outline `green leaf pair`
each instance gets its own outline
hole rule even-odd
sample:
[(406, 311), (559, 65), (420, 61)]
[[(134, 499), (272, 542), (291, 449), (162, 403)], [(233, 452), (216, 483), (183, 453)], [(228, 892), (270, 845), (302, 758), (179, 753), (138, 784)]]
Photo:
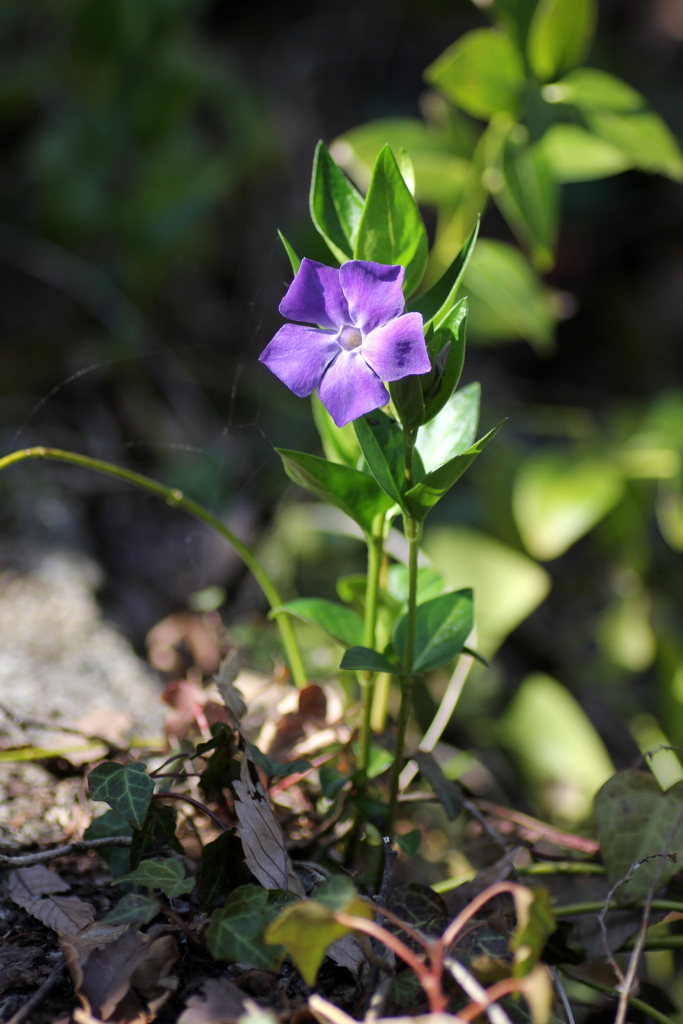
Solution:
[(321, 141), (316, 149), (310, 195), (310, 211), (313, 222), (334, 256), (340, 263), (353, 258), (391, 265), (401, 265), (405, 268), (404, 293), (409, 296), (414, 292), (422, 279), (426, 267), (428, 251), (427, 234), (419, 209), (406, 179), (411, 173), (403, 157), (403, 172), (389, 146), (385, 145), (377, 158), (365, 200), (337, 166)]
[[(425, 673), (445, 665), (462, 651), (473, 625), (473, 595), (470, 588), (441, 595), (417, 606), (413, 660), (410, 672)], [(362, 646), (355, 646), (346, 651), (340, 666), (343, 670), (361, 670), (375, 672), (386, 672), (398, 675), (407, 674), (404, 665), (391, 660), (387, 655)], [(390, 651), (402, 653), (405, 649), (407, 626), (407, 612), (399, 617), (394, 626)]]

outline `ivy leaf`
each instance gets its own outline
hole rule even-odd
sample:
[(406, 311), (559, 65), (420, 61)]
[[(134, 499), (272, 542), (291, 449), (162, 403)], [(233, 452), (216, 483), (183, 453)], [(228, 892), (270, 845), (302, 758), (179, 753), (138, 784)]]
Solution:
[(304, 621), (320, 627), (333, 638), (345, 646), (354, 646), (362, 644), (364, 632), (363, 621), (357, 614), (347, 607), (328, 600), (316, 598), (301, 598), (289, 602), (270, 612), (270, 617), (281, 611), (285, 611)]
[(130, 854), (130, 866), (134, 871), (143, 859), (153, 854), (159, 854), (170, 848), (181, 855), (184, 851), (175, 834), (176, 824), (176, 813), (173, 808), (161, 805), (156, 801), (151, 803), (141, 829), (134, 830)]
[[(388, 898), (387, 908), (407, 924), (426, 935), (435, 937), (442, 934), (448, 925), (451, 916), (443, 898), (429, 887), (420, 883), (410, 883), (393, 888)], [(384, 926), (394, 934), (398, 936), (412, 949), (417, 949), (415, 942), (398, 926), (391, 922), (383, 922)]]
[(185, 879), (185, 869), (182, 862), (173, 858), (156, 857), (145, 860), (133, 871), (117, 880), (116, 884), (123, 882), (133, 882), (150, 889), (160, 889), (168, 898), (176, 897), (191, 892), (195, 884), (195, 878)]
[(102, 920), (103, 924), (112, 925), (126, 924), (136, 926), (149, 923), (160, 912), (161, 906), (160, 901), (150, 896), (139, 894), (127, 894), (119, 902)]
[[(428, 672), (446, 664), (460, 653), (473, 625), (473, 596), (470, 588), (439, 596), (418, 606), (416, 612), (415, 639), (412, 669), (416, 672)], [(407, 612), (395, 623), (392, 639), (395, 650), (402, 653), (405, 649), (407, 626)]]
[(394, 503), (370, 475), (344, 465), (338, 465), (308, 454), (284, 449), (276, 449), (282, 460), (286, 473), (292, 481), (312, 493), (317, 497), (336, 506), (358, 524), (367, 535), (372, 533), (374, 523), (378, 516), (385, 516)]
[(345, 653), (340, 664), (340, 669), (347, 671), (362, 671), (381, 672), (397, 674), (397, 666), (393, 664), (382, 654), (372, 649), (362, 646), (350, 647)]
[(314, 159), (309, 202), (312, 221), (334, 256), (341, 263), (352, 258), (365, 201), (361, 195), (335, 163), (324, 144), (320, 140), (316, 148)]
[(442, 324), (454, 305), (461, 282), (478, 237), (480, 222), (479, 217), (475, 226), (466, 240), (462, 248), (449, 267), (435, 284), (415, 300), (409, 304), (408, 311), (415, 311), (422, 314), (426, 328), (432, 323), (436, 328)]
[[(133, 831), (130, 825), (115, 810), (109, 810), (93, 820), (83, 833), (84, 840), (98, 839), (108, 837), (131, 836)], [(131, 867), (130, 860), (130, 849), (123, 847), (112, 847), (98, 847), (98, 852), (108, 864), (111, 874), (115, 878), (129, 871)]]
[(374, 918), (374, 910), (371, 904), (357, 896), (347, 879), (332, 878), (316, 891), (315, 898), (287, 907), (266, 931), (266, 942), (282, 944), (291, 956), (307, 984), (313, 986), (319, 968), (329, 947), (343, 936), (350, 933), (352, 929), (337, 922), (336, 913), (343, 912), (368, 919)]
[(89, 795), (93, 800), (106, 802), (126, 820), (133, 828), (140, 828), (144, 821), (154, 789), (154, 782), (147, 773), (145, 764), (135, 763), (124, 766), (111, 762), (106, 762), (95, 767), (88, 776)]
[(427, 263), (428, 249), (427, 234), (418, 206), (405, 181), (390, 147), (386, 144), (377, 157), (358, 230), (358, 235), (353, 254), (354, 259), (368, 260), (389, 265), (402, 265), (405, 269), (403, 289), (406, 296), (410, 296), (420, 283)]
[(199, 909), (206, 914), (222, 904), (231, 892), (247, 883), (248, 873), (245, 865), (241, 841), (233, 828), (203, 847), (199, 883)]
[(206, 935), (206, 942), (210, 953), (215, 959), (249, 963), (255, 967), (270, 971), (277, 970), (285, 954), (285, 948), (281, 945), (266, 944), (264, 936), (267, 927), (289, 903), (296, 902), (296, 897), (282, 889), (267, 890), (255, 885), (245, 885), (235, 890), (229, 897), (222, 909), (214, 911)]

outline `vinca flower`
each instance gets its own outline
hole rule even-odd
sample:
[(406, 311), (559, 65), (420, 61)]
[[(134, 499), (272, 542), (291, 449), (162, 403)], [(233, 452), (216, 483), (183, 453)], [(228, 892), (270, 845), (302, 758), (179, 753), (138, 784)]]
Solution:
[(298, 397), (308, 396), (317, 388), (321, 401), (339, 427), (389, 402), (389, 394), (383, 382), (428, 372), (431, 368), (424, 337), (422, 315), (415, 312), (405, 313), (402, 286), (405, 268), (352, 259), (335, 269), (305, 258), (279, 307), (281, 314), (291, 320), (301, 322), (285, 324), (277, 333), (259, 358)]

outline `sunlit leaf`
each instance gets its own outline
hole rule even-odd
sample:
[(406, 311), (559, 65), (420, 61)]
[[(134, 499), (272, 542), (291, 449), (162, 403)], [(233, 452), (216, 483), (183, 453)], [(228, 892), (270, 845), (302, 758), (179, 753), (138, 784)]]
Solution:
[(646, 104), (643, 96), (622, 80), (600, 69), (583, 67), (571, 71), (561, 79), (543, 87), (542, 96), (549, 103), (571, 104), (582, 110), (606, 110), (627, 112), (642, 109)]
[(547, 675), (535, 674), (524, 679), (498, 726), (497, 735), (504, 746), (514, 754), (537, 802), (547, 813), (569, 821), (584, 821), (589, 814), (592, 800), (599, 787), (613, 774), (614, 768), (602, 741), (588, 717), (570, 692), (556, 680)]
[(123, 882), (133, 882), (149, 889), (159, 889), (170, 898), (179, 896), (190, 892), (194, 888), (195, 878), (186, 879), (184, 866), (181, 860), (168, 857), (157, 857), (147, 859), (141, 862), (136, 869), (128, 874), (117, 879), (117, 884)]
[(476, 381), (455, 393), (445, 404), (436, 417), (420, 428), (417, 435), (416, 446), (421, 456), (424, 468), (427, 473), (439, 468), (450, 459), (467, 451), (475, 441), (479, 418), (481, 387)]
[(622, 497), (624, 490), (623, 474), (612, 461), (595, 457), (577, 457), (562, 451), (547, 451), (529, 457), (521, 465), (514, 480), (512, 501), (515, 522), (527, 550), (536, 557), (544, 560), (556, 558), (567, 550), (610, 512)]
[(93, 800), (106, 802), (126, 820), (133, 828), (140, 828), (144, 822), (154, 789), (154, 782), (147, 773), (145, 764), (137, 763), (129, 764), (124, 766), (113, 762), (106, 762), (95, 767), (88, 776), (89, 795)]
[(426, 266), (428, 251), (427, 234), (418, 206), (405, 182), (391, 149), (386, 145), (378, 156), (366, 198), (353, 255), (355, 259), (368, 260), (391, 265), (402, 265), (405, 269), (403, 290), (409, 297), (419, 284)]
[(478, 238), (479, 226), (479, 218), (477, 223), (465, 242), (462, 248), (449, 267), (433, 286), (409, 304), (408, 310), (421, 313), (426, 327), (432, 322), (437, 328), (444, 320), (454, 305), (466, 269)]
[(502, 32), (494, 29), (477, 29), (462, 36), (434, 61), (424, 72), (425, 79), (465, 111), (476, 117), (485, 118), (500, 112), (516, 115), (519, 108), (520, 95), (525, 83), (524, 67), (519, 52), (510, 38)]
[(591, 45), (597, 17), (596, 0), (540, 0), (530, 24), (527, 46), (527, 53), (532, 72), (543, 81), (547, 81), (574, 68), (583, 61)]
[(328, 600), (317, 598), (302, 598), (291, 601), (273, 611), (285, 611), (294, 616), (319, 627), (335, 639), (346, 646), (357, 646), (362, 644), (364, 632), (363, 620), (354, 612), (347, 607)]
[(353, 468), (357, 466), (360, 450), (352, 422), (340, 428), (336, 426), (330, 414), (320, 400), (315, 391), (311, 397), (313, 416), (321, 441), (326, 459), (332, 462)]
[(235, 890), (229, 897), (222, 909), (214, 911), (206, 935), (207, 948), (215, 959), (247, 963), (271, 972), (278, 968), (285, 954), (285, 948), (280, 945), (267, 944), (265, 940), (266, 928), (289, 903), (296, 902), (296, 897), (282, 889), (268, 890), (252, 885), (245, 885)]
[[(446, 664), (459, 654), (473, 626), (473, 596), (470, 588), (453, 593), (444, 594), (418, 605), (416, 617), (414, 647), (412, 668), (416, 672), (427, 672)], [(394, 648), (401, 658), (405, 650), (407, 627), (407, 613), (400, 617), (394, 628), (392, 638)]]
[[(443, 589), (443, 577), (432, 566), (419, 568), (417, 574), (417, 603), (420, 604), (440, 595)], [(391, 566), (388, 571), (387, 588), (390, 595), (400, 604), (404, 604), (408, 601), (409, 587), (409, 566), (398, 563)]]
[(352, 258), (363, 211), (363, 198), (335, 163), (324, 144), (319, 141), (315, 152), (310, 193), (310, 213), (314, 224), (335, 257), (340, 263)]
[(556, 930), (557, 925), (552, 908), (550, 893), (543, 887), (534, 887), (516, 886), (513, 894), (516, 916), (516, 927), (510, 939), (510, 949), (515, 953), (514, 974), (519, 977), (529, 975), (541, 957), (548, 938)]
[(308, 454), (284, 449), (276, 449), (282, 459), (284, 467), (290, 479), (311, 492), (317, 497), (334, 505), (356, 522), (368, 534), (372, 532), (374, 523), (378, 516), (384, 516), (394, 502), (379, 486), (371, 476), (344, 465), (338, 465)]
[(608, 111), (586, 112), (586, 121), (593, 132), (597, 135), (624, 152), (631, 160), (634, 166), (646, 171), (661, 173), (678, 182), (683, 181), (683, 155), (676, 140), (661, 117), (653, 112), (619, 113)]
[(558, 123), (550, 127), (540, 142), (553, 175), (558, 182), (574, 182), (600, 179), (620, 173), (633, 166), (633, 161), (625, 152), (577, 124)]

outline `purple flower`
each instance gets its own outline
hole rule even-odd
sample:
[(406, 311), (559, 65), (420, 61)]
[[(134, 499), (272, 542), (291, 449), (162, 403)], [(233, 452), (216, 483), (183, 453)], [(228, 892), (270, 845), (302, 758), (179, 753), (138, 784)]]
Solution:
[(309, 396), (317, 386), (320, 398), (338, 427), (388, 403), (390, 396), (382, 381), (395, 381), (409, 375), (427, 373), (431, 367), (424, 337), (422, 316), (418, 313), (404, 313), (403, 280), (405, 268), (352, 259), (335, 269), (305, 258), (279, 307), (283, 316), (312, 326), (290, 323), (280, 328), (259, 359), (299, 397)]

